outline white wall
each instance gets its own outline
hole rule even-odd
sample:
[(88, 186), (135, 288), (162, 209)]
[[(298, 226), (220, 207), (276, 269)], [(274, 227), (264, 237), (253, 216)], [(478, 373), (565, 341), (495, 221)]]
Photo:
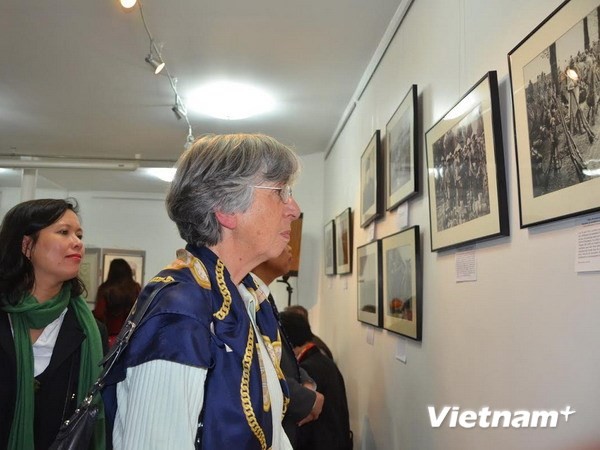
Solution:
[[(597, 409), (600, 398), (600, 328), (599, 273), (577, 274), (574, 270), (576, 218), (527, 229), (519, 229), (517, 180), (507, 53), (560, 4), (561, 0), (505, 0), (496, 2), (476, 0), (415, 0), (386, 54), (325, 163), (325, 198), (323, 221), (333, 218), (349, 205), (355, 213), (359, 206), (359, 167), (361, 154), (376, 128), (384, 131), (386, 123), (413, 82), (418, 84), (422, 121), (421, 145), (424, 150), (424, 134), (467, 90), (489, 70), (498, 70), (509, 204), (511, 236), (476, 245), (477, 282), (455, 283), (455, 251), (432, 253), (430, 247), (427, 189), (423, 183), (420, 194), (409, 203), (409, 224), (421, 226), (423, 266), (423, 342), (408, 341), (382, 329), (375, 329), (373, 346), (366, 341), (368, 326), (356, 321), (356, 271), (348, 276), (320, 277), (320, 302), (310, 311), (314, 329), (330, 346), (345, 377), (356, 448), (417, 450), (510, 449), (572, 449), (577, 444), (600, 440), (597, 424)], [(431, 428), (427, 407), (449, 405), (477, 411), (486, 405), (493, 409), (559, 410), (568, 405), (577, 412), (555, 429), (495, 429)], [(377, 239), (398, 231), (393, 212), (375, 225)], [(367, 234), (354, 215), (354, 248), (367, 242)], [(406, 345), (407, 361), (405, 365), (395, 358), (397, 347)], [(427, 176), (422, 156), (421, 177)]]

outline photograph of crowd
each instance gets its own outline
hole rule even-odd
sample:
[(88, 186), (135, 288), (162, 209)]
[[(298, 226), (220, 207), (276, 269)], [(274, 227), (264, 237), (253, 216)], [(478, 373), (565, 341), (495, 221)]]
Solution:
[(600, 121), (598, 117), (598, 103), (600, 91), (600, 19), (600, 7), (597, 7), (523, 67), (523, 73), (531, 165), (531, 180), (534, 197), (539, 197), (589, 180), (600, 175), (600, 145), (598, 139), (600, 131)]
[(481, 103), (475, 107), (461, 120), (433, 143), (433, 164), (437, 219), (437, 232), (443, 231), (484, 216), (490, 214), (490, 205), (487, 172), (486, 146), (483, 121), (481, 111)]

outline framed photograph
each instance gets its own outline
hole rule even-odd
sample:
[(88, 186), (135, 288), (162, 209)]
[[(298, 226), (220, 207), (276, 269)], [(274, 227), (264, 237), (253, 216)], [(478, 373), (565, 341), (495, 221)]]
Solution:
[(417, 87), (415, 83), (410, 89), (386, 125), (386, 134), (385, 139), (387, 176), (386, 191), (386, 199), (387, 211), (395, 208), (418, 192), (418, 152), (419, 140), (418, 133)]
[(382, 285), (381, 272), (381, 241), (378, 240), (357, 248), (357, 291), (358, 295), (357, 304), (357, 317), (359, 321), (378, 327), (382, 326), (382, 306), (381, 289)]
[(81, 262), (79, 272), (79, 277), (83, 282), (86, 288), (87, 292), (82, 295), (89, 308), (93, 310), (95, 306), (96, 296), (98, 287), (101, 282), (101, 249), (97, 248), (87, 247), (85, 251), (84, 257)]
[(336, 268), (337, 274), (347, 274), (352, 272), (352, 238), (351, 215), (351, 209), (349, 207), (336, 217), (335, 222), (336, 246), (335, 250), (336, 262)]
[(504, 159), (499, 104), (497, 76), (495, 71), (490, 71), (453, 107), (426, 133), (427, 165), (432, 251), (446, 249), (492, 237), (509, 235), (509, 230)]
[(141, 250), (106, 249), (102, 249), (102, 281), (106, 281), (112, 260), (119, 258), (124, 259), (131, 266), (133, 273), (133, 278), (143, 287), (145, 256), (145, 251)]
[(325, 226), (324, 231), (324, 242), (325, 256), (324, 260), (325, 272), (326, 275), (336, 275), (336, 261), (335, 256), (336, 254), (335, 249), (336, 245), (335, 230), (335, 224), (334, 220), (330, 220)]
[(420, 231), (418, 225), (382, 239), (383, 305), (383, 328), (396, 333), (418, 341), (422, 340), (422, 279), (420, 245)]
[(361, 190), (360, 219), (361, 227), (365, 227), (375, 220), (383, 215), (383, 199), (378, 181), (382, 179), (382, 162), (381, 153), (380, 130), (377, 130), (372, 137), (361, 157)]
[(508, 54), (512, 95), (521, 228), (594, 211), (600, 209), (600, 163), (599, 152), (600, 118), (598, 114), (598, 103), (600, 99), (600, 67), (599, 25), (600, 16), (598, 0), (571, 0), (563, 3)]

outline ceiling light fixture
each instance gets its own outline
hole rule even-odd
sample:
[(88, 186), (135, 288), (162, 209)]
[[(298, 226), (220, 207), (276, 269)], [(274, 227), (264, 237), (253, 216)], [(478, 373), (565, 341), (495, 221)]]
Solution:
[(189, 106), (191, 110), (214, 117), (227, 120), (239, 120), (265, 113), (274, 109), (275, 102), (271, 95), (260, 89), (253, 86), (237, 82), (220, 81), (208, 84), (192, 93), (188, 99)]
[(163, 69), (165, 67), (165, 63), (164, 62), (160, 56), (155, 56), (152, 52), (150, 53), (149, 53), (145, 59), (145, 61), (153, 67), (154, 71), (155, 74), (159, 74)]
[(175, 101), (175, 103), (172, 108), (171, 108), (175, 115), (177, 119), (178, 120), (179, 120), (183, 118), (187, 118), (187, 111), (184, 105), (183, 105), (179, 96), (176, 96)]
[(18, 159), (0, 159), (0, 167), (5, 168), (23, 169), (27, 168), (42, 169), (82, 169), (111, 170), (134, 171), (140, 166), (136, 163), (115, 161), (96, 161), (58, 160), (36, 160), (30, 159), (26, 160)]
[(136, 4), (136, 0), (120, 0), (121, 5), (125, 8), (128, 9), (132, 8)]

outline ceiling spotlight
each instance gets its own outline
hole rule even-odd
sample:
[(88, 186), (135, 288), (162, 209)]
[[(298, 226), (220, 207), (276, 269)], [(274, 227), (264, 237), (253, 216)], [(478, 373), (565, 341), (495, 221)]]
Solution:
[(137, 0), (120, 0), (121, 5), (125, 8), (127, 9), (131, 8), (136, 5)]
[(154, 69), (154, 74), (158, 74), (162, 71), (165, 66), (165, 64), (160, 56), (156, 56), (151, 53), (145, 58), (146, 62), (151, 65)]
[(187, 112), (185, 108), (181, 103), (179, 99), (180, 98), (177, 98), (175, 103), (172, 108), (171, 108), (175, 115), (178, 121), (184, 117), (187, 117)]

